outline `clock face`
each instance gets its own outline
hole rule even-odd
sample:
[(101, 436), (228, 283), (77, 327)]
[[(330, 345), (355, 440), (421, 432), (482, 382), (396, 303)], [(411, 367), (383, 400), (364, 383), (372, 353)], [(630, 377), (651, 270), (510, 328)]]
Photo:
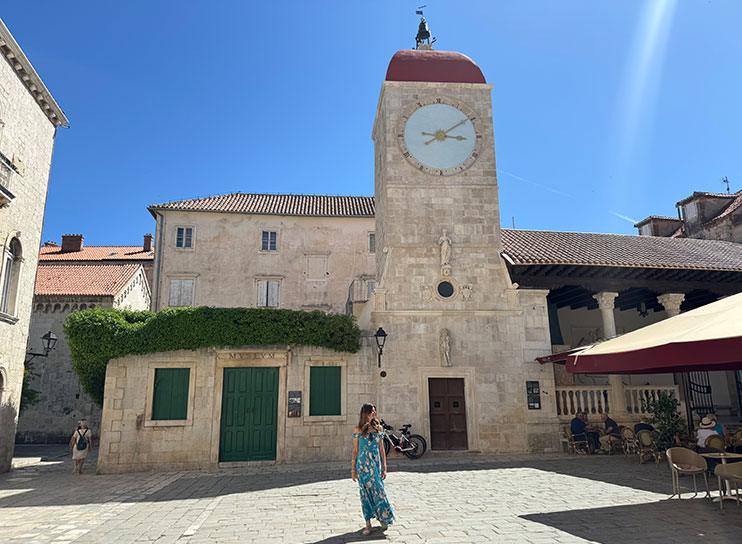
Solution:
[(477, 116), (471, 109), (457, 101), (439, 97), (419, 101), (404, 110), (397, 135), (399, 145), (405, 158), (419, 170), (432, 175), (453, 175), (463, 171), (475, 161), (481, 152), (483, 141)]

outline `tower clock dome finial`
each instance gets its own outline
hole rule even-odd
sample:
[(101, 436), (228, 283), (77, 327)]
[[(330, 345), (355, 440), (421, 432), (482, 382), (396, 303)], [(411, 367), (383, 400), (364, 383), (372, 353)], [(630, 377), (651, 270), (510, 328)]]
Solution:
[(415, 13), (421, 16), (421, 17), (416, 38), (416, 45), (415, 49), (422, 50), (431, 50), (437, 38), (433, 38), (431, 42), (431, 34), (426, 20), (423, 16), (422, 8), (427, 7), (423, 4)]

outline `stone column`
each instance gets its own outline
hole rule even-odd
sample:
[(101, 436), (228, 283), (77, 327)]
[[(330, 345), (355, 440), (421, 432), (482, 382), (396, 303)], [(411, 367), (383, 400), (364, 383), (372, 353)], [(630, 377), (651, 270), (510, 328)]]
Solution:
[(670, 317), (674, 317), (680, 313), (680, 307), (686, 295), (682, 293), (667, 293), (658, 296), (657, 299), (659, 303), (663, 306), (669, 318)]
[[(616, 329), (614, 311), (614, 302), (619, 293), (614, 292), (609, 292), (603, 291), (592, 296), (598, 303), (601, 314), (604, 338), (608, 339), (616, 336)], [(626, 403), (623, 380), (621, 375), (613, 374), (609, 376), (609, 383), (611, 387), (610, 412), (616, 417), (623, 417), (626, 413)]]
[[(680, 293), (665, 293), (657, 297), (658, 302), (663, 306), (669, 318), (680, 314), (680, 306), (684, 300), (686, 294)], [(679, 386), (679, 400), (686, 404), (686, 417), (692, 422), (692, 413), (688, 410), (689, 402), (687, 397), (688, 383), (688, 373), (674, 373), (673, 375), (675, 384)]]

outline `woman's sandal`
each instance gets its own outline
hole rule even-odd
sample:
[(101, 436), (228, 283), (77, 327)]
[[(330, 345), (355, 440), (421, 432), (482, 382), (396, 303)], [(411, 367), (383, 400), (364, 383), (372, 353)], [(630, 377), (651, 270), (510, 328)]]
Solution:
[(366, 528), (363, 529), (361, 534), (364, 536), (369, 536), (371, 533), (371, 528), (366, 527)]

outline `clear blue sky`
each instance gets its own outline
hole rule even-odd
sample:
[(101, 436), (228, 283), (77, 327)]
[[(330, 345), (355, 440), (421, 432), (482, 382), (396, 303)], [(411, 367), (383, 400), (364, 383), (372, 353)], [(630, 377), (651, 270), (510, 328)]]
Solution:
[[(59, 130), (52, 169), (43, 240), (59, 240), (63, 233), (83, 233), (89, 245), (137, 244), (155, 225), (145, 207), (155, 203), (237, 191), (252, 192), (369, 195), (373, 193), (373, 148), (370, 136), (380, 87), (393, 52), (412, 46), (418, 20), (413, 11), (423, 0), (245, 2), (233, 0), (138, 0), (114, 3), (86, 0), (47, 2), (6, 2), (0, 14), (70, 120), (70, 128)], [(454, 1), (428, 0), (425, 12), (438, 49), (464, 52), (478, 63), (493, 88), (495, 140), (503, 226), (532, 229), (635, 233), (632, 222), (650, 215), (676, 215), (674, 203), (695, 191), (725, 191), (721, 178), (728, 175), (733, 191), (742, 188), (742, 39), (739, 32), (742, 4), (739, 0), (619, 0), (609, 1), (505, 0)]]

